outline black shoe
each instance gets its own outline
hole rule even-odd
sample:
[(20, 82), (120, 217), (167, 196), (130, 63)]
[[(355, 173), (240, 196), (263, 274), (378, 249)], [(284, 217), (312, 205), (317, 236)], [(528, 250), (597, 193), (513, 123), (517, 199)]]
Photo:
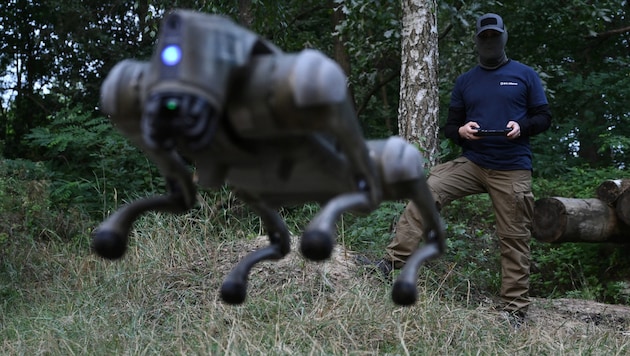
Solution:
[(392, 273), (394, 269), (394, 265), (391, 261), (384, 259), (376, 260), (371, 260), (364, 256), (358, 256), (356, 258), (357, 264), (367, 269), (374, 274), (378, 273), (379, 274), (386, 279), (390, 279)]

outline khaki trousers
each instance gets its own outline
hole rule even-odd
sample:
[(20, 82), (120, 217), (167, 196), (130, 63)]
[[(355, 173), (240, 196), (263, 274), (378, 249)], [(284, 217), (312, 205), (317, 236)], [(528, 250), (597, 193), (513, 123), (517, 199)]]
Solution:
[[(526, 170), (501, 171), (481, 168), (463, 156), (451, 161), (438, 165), (431, 169), (427, 182), (435, 200), (436, 206), (440, 209), (456, 199), (475, 194), (488, 193), (492, 202), (496, 220), (496, 225), (500, 246), (502, 283), (500, 295), (506, 311), (526, 310), (530, 302), (529, 295), (530, 253), (531, 222), (533, 213), (534, 199), (531, 189), (531, 172)], [(386, 248), (387, 256), (397, 267), (402, 267), (405, 261), (418, 247), (423, 238), (421, 215), (414, 204), (408, 203), (397, 224), (394, 238)]]

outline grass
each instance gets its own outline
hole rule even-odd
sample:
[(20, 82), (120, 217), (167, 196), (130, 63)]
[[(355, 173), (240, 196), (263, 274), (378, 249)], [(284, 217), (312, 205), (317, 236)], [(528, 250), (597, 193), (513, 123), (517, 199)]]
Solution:
[(487, 306), (468, 296), (461, 297), (470, 281), (455, 273), (436, 273), (448, 268), (424, 268), (419, 277), (419, 301), (412, 307), (398, 307), (390, 301), (390, 285), (356, 268), (348, 268), (345, 274), (336, 274), (326, 265), (305, 261), (298, 256), (284, 261), (262, 263), (251, 273), (247, 301), (241, 306), (229, 306), (220, 301), (218, 293), (223, 277), (254, 243), (257, 230), (210, 226), (207, 219), (217, 212), (207, 205), (201, 210), (177, 217), (151, 213), (141, 219), (134, 230), (129, 251), (121, 261), (105, 261), (89, 253), (87, 237), (73, 244), (24, 238), (3, 243), (0, 259), (0, 354), (23, 355), (215, 355), (271, 354), (276, 355), (505, 355), (620, 355), (630, 353), (630, 339), (618, 332), (603, 328), (589, 327), (570, 332), (537, 324), (515, 331)]

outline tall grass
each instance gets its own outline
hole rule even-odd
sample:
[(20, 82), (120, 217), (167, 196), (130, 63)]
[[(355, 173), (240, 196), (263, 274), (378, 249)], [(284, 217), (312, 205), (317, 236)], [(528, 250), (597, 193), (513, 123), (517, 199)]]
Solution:
[(257, 354), (288, 355), (473, 355), (538, 355), (621, 355), (630, 353), (630, 339), (619, 332), (587, 323), (569, 328), (559, 328), (534, 321), (528, 327), (515, 330), (487, 305), (472, 298), (459, 298), (450, 283), (444, 283), (447, 276), (425, 267), (419, 277), (419, 301), (412, 307), (398, 307), (390, 301), (390, 284), (372, 276), (354, 265), (351, 252), (340, 249), (334, 260), (326, 263), (314, 263), (303, 259), (294, 251), (283, 261), (262, 263), (251, 272), (247, 301), (241, 306), (229, 306), (219, 301), (218, 292), (223, 278), (240, 257), (262, 242), (255, 237), (259, 232), (247, 222), (242, 229), (232, 224), (221, 226), (208, 224), (220, 213), (214, 207), (204, 206), (199, 210), (180, 216), (149, 214), (136, 223), (128, 252), (122, 260), (113, 262), (100, 259), (89, 252), (87, 236), (73, 245), (25, 238), (4, 243), (0, 263), (0, 353), (15, 355), (127, 355), (219, 354), (232, 355)]

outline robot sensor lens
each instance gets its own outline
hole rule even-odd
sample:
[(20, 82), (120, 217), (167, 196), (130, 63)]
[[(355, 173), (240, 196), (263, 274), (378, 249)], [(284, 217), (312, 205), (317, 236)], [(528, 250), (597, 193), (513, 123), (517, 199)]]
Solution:
[(173, 111), (177, 109), (179, 105), (178, 100), (174, 99), (170, 99), (165, 102), (165, 106), (167, 110)]
[(163, 63), (168, 66), (173, 66), (179, 63), (181, 59), (182, 55), (182, 51), (180, 47), (176, 45), (168, 45), (162, 50), (161, 57)]

